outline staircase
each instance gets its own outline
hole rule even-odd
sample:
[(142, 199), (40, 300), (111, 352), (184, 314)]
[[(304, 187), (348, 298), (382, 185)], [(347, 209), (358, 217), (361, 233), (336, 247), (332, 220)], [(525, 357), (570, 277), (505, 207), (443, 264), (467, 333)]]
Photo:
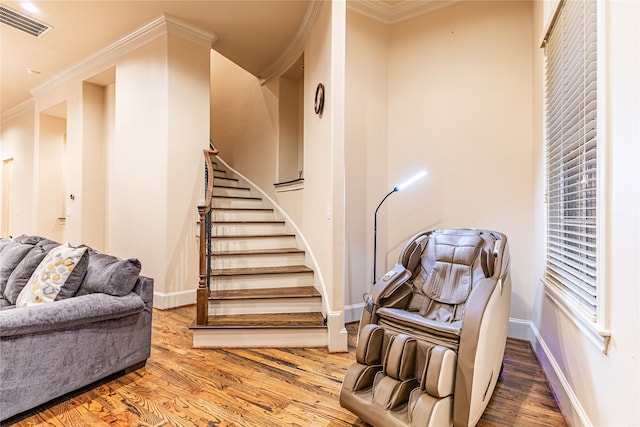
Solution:
[(276, 210), (242, 179), (226, 169), (219, 161), (214, 163), (211, 266), (210, 286), (206, 324), (192, 325), (194, 347), (280, 347), (327, 346), (327, 330), (322, 309), (322, 297), (314, 285), (314, 270), (305, 264), (305, 251), (300, 249), (295, 235), (285, 221), (280, 218)]

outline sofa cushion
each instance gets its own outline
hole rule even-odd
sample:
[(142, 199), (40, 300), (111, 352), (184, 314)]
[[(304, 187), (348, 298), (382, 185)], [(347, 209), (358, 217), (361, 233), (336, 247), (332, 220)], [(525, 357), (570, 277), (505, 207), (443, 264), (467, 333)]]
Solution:
[(0, 239), (0, 251), (1, 253), (5, 246), (14, 241), (13, 240), (11, 237), (3, 237), (1, 238)]
[(23, 244), (17, 241), (13, 241), (13, 242), (6, 244), (0, 255), (0, 294), (3, 294), (9, 277), (16, 267), (34, 246), (30, 244)]
[(23, 289), (18, 296), (16, 303), (16, 307), (24, 307), (68, 298), (74, 295), (78, 289), (86, 273), (89, 255), (86, 247), (75, 248), (65, 244), (53, 249), (44, 257)]
[(17, 237), (16, 237), (12, 240), (19, 242), (23, 244), (35, 245), (39, 242), (47, 239), (41, 236), (22, 235)]
[(45, 238), (36, 243), (36, 247), (42, 248), (45, 252), (49, 252), (60, 245), (60, 243)]
[(115, 296), (123, 296), (128, 294), (132, 291), (141, 270), (141, 262), (137, 259), (122, 259), (109, 255), (101, 253), (90, 248), (90, 257), (86, 276), (77, 294), (82, 295), (93, 293), (100, 292)]
[(16, 267), (8, 278), (4, 292), (4, 296), (11, 304), (15, 304), (19, 294), (32, 276), (34, 272), (46, 255), (48, 253), (42, 247), (36, 246), (26, 254), (22, 260)]

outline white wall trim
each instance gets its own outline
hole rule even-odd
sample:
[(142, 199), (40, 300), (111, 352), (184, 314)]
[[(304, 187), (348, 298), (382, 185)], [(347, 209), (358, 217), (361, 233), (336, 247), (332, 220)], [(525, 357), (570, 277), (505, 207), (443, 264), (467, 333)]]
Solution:
[(164, 14), (168, 34), (174, 35), (206, 48), (210, 49), (215, 44), (217, 37), (215, 34), (209, 31), (201, 29), (193, 25), (188, 22), (174, 16), (168, 14)]
[(163, 15), (142, 26), (109, 45), (93, 53), (76, 63), (64, 69), (31, 90), (32, 95), (39, 96), (76, 79), (86, 78), (113, 65), (117, 59), (166, 34), (172, 34), (203, 46), (210, 48), (217, 38), (213, 33), (202, 30), (182, 20), (169, 15)]
[(360, 321), (364, 307), (364, 302), (356, 304), (346, 305), (344, 309), (345, 319), (345, 323), (349, 323), (356, 322)]
[(292, 38), (289, 44), (278, 57), (275, 61), (259, 73), (259, 77), (262, 85), (263, 85), (272, 78), (280, 75), (286, 71), (300, 56), (303, 52), (305, 43), (318, 14), (321, 6), (323, 2), (318, 0), (309, 2), (302, 21), (295, 34)]
[(460, 0), (443, 0), (421, 1), (404, 1), (391, 4), (374, 0), (359, 0), (357, 1), (347, 1), (347, 8), (368, 17), (388, 25), (395, 24), (426, 13), (431, 12), (450, 5)]
[[(184, 306), (196, 304), (196, 289), (188, 290), (167, 293), (161, 292), (154, 292), (153, 297), (153, 304), (154, 308), (165, 309), (169, 309)], [(195, 307), (194, 309), (194, 320), (195, 318)]]
[(554, 395), (565, 418), (571, 427), (594, 427), (566, 377), (548, 346), (534, 324), (528, 320), (510, 318), (509, 323), (509, 337), (527, 340), (531, 343), (532, 348), (538, 359)]
[(0, 121), (3, 122), (10, 120), (26, 112), (31, 108), (35, 107), (35, 101), (32, 97), (9, 109), (2, 113)]
[(348, 332), (346, 329), (345, 324), (344, 311), (340, 311), (338, 312), (330, 312), (327, 316), (328, 340), (327, 346), (329, 352), (348, 352)]

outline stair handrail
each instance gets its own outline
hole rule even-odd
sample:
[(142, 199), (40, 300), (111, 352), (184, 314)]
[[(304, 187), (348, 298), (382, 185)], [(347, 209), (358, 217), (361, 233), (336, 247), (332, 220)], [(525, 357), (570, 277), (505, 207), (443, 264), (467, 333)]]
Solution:
[(213, 197), (214, 179), (213, 157), (217, 155), (218, 151), (214, 146), (212, 141), (210, 141), (210, 148), (203, 151), (205, 162), (205, 197), (203, 203), (198, 205), (199, 221), (200, 226), (199, 257), (199, 280), (196, 297), (196, 325), (206, 325), (208, 316), (208, 300), (210, 292), (211, 262), (211, 242)]

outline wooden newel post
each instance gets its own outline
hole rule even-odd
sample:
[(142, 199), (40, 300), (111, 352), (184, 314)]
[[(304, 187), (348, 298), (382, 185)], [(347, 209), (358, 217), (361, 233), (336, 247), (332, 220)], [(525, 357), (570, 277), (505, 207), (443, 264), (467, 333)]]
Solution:
[(198, 206), (198, 210), (200, 219), (199, 260), (199, 282), (197, 292), (197, 312), (196, 325), (203, 325), (207, 323), (208, 302), (209, 292), (206, 285), (206, 230), (205, 232), (206, 223), (205, 219), (208, 206)]

